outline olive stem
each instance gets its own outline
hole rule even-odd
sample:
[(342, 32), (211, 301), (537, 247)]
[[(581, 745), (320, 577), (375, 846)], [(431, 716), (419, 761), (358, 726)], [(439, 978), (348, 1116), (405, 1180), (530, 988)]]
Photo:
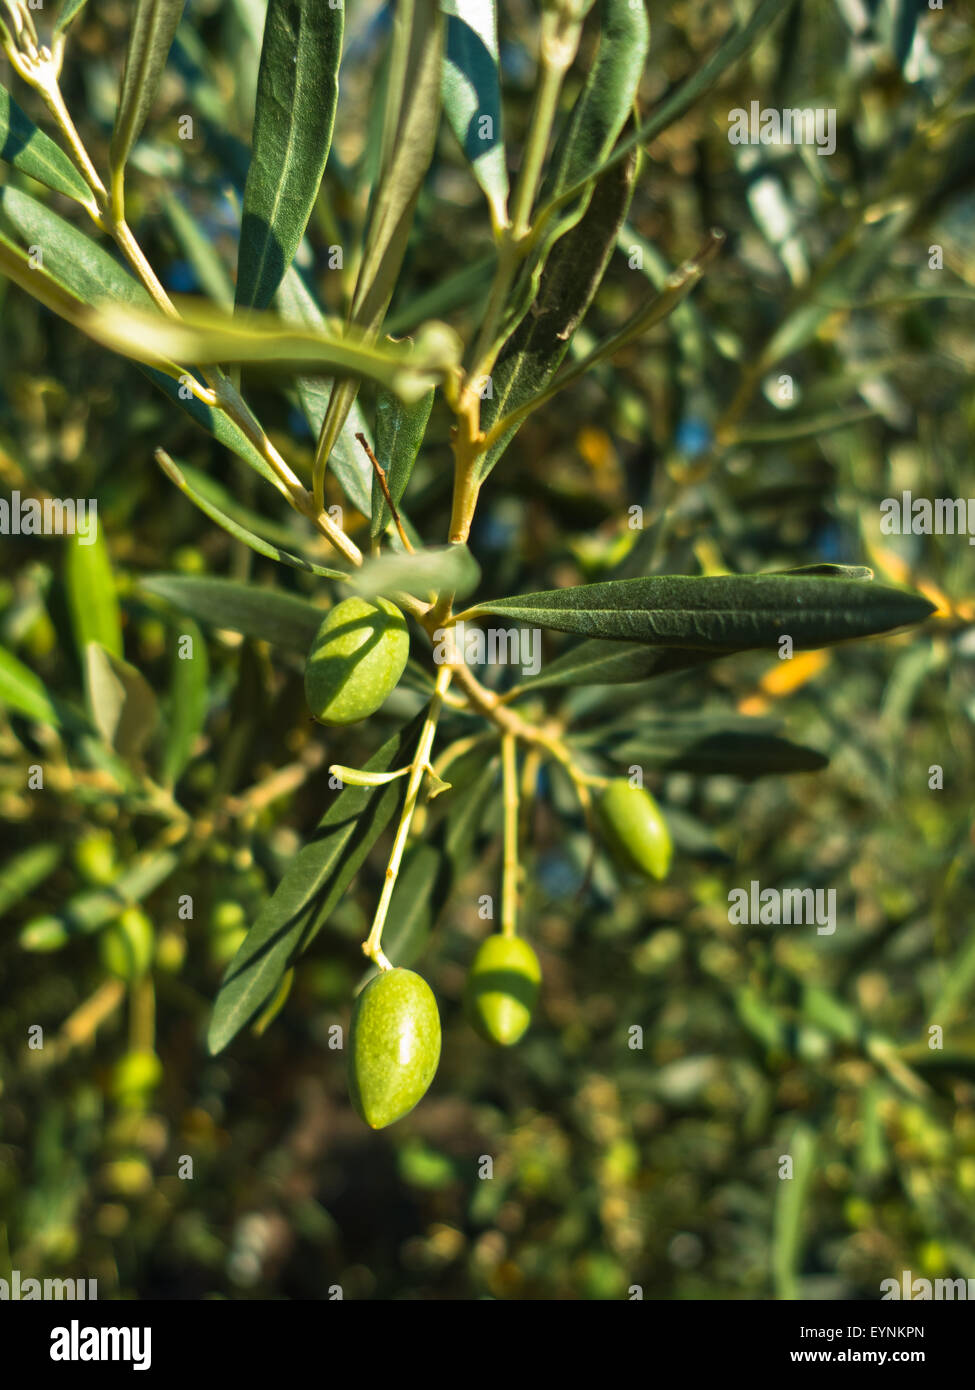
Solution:
[(518, 843), (518, 797), (516, 747), (515, 734), (506, 731), (501, 738), (503, 775), (504, 830), (501, 930), (503, 937), (512, 938), (516, 935), (519, 876)]
[(412, 762), (401, 815), (387, 867), (383, 888), (369, 935), (363, 945), (363, 952), (383, 971), (393, 968), (381, 949), (381, 938), (389, 905), (398, 875), (411, 823), (418, 799), (420, 788), (427, 771), (436, 728), (443, 702), (443, 697), (448, 687), (453, 673), (451, 667), (443, 665), (438, 672), (435, 688)]

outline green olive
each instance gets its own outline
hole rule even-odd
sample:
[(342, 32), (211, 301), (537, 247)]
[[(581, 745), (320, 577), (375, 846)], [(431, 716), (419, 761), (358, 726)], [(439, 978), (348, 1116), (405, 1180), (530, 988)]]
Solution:
[(649, 878), (665, 879), (669, 871), (673, 848), (668, 826), (655, 800), (645, 789), (633, 786), (623, 778), (611, 781), (596, 801), (597, 815), (607, 847), (621, 866)]
[(384, 971), (364, 987), (355, 1000), (350, 1030), (348, 1072), (350, 1096), (357, 1113), (374, 1129), (384, 1128), (406, 1115), (426, 1093), (437, 1070), (441, 1048), (441, 1026), (436, 1000), (426, 980), (410, 970), (396, 968)]
[(159, 1058), (150, 1050), (131, 1050), (116, 1064), (112, 1077), (112, 1093), (119, 1102), (126, 1106), (135, 1107), (147, 1099), (162, 1079), (163, 1069)]
[(305, 665), (305, 688), (308, 705), (317, 721), (327, 725), (348, 725), (368, 717), (381, 706), (400, 680), (409, 655), (409, 634), (403, 614), (393, 603), (383, 598), (369, 599), (354, 597), (340, 603), (331, 610), (318, 630)]
[(521, 938), (494, 935), (484, 941), (477, 952), (467, 977), (464, 996), (467, 1013), (476, 1031), (489, 1042), (504, 1046), (517, 1043), (528, 1028), (540, 988), (541, 970), (537, 956), (531, 946)]
[(141, 909), (133, 907), (125, 910), (115, 922), (105, 927), (100, 933), (99, 940), (102, 963), (110, 973), (128, 982), (138, 979), (148, 971), (152, 962), (154, 947), (154, 931), (151, 921)]

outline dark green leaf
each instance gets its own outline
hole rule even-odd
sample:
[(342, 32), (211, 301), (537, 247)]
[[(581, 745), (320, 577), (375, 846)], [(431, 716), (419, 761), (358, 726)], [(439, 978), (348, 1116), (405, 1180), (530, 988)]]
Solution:
[(782, 636), (790, 636), (795, 647), (813, 648), (839, 641), (872, 635), (922, 621), (935, 607), (919, 595), (856, 580), (803, 576), (747, 575), (743, 576), (660, 576), (607, 582), (483, 602), (459, 616), (467, 617), (486, 612), (567, 632), (660, 645), (726, 652), (776, 646)]
[[(408, 405), (390, 393), (382, 392), (377, 399), (375, 455), (386, 472), (387, 487), (397, 508), (407, 486), (425, 434), (435, 394), (432, 390), (418, 401)], [(378, 479), (374, 476), (372, 482), (371, 536), (381, 536), (392, 519)]]
[[(570, 232), (558, 241), (546, 262), (533, 304), (502, 350), (491, 376), (491, 394), (483, 400), (481, 416), (485, 432), (501, 419), (540, 395), (554, 376), (567, 351), (572, 336), (583, 319), (603, 277), (631, 200), (636, 162), (631, 159), (599, 180), (584, 216)], [(479, 464), (480, 477), (487, 477), (519, 427), (515, 424), (485, 454)]]
[[(216, 999), (208, 1035), (208, 1046), (212, 1055), (222, 1050), (272, 996), (286, 970), (303, 951), (334, 909), (371, 849), (401, 803), (404, 793), (404, 778), (376, 788), (345, 787), (322, 818), (312, 838), (295, 857), (273, 895), (259, 915), (226, 972)], [(389, 739), (365, 765), (367, 770), (381, 772), (408, 761), (423, 721), (421, 717)]]
[(32, 123), (2, 85), (0, 85), (0, 159), (52, 189), (83, 203), (92, 203), (91, 192), (81, 175), (60, 147)]
[(325, 613), (308, 601), (275, 589), (219, 578), (202, 578), (167, 574), (149, 575), (140, 580), (140, 588), (165, 600), (179, 610), (205, 624), (240, 632), (250, 637), (307, 653)]
[(344, 6), (333, 6), (325, 0), (269, 0), (262, 44), (252, 144), (253, 150), (244, 193), (236, 294), (236, 304), (263, 308), (269, 305), (300, 244), (317, 197), (330, 147), (338, 90), (338, 72), (342, 49)]
[(735, 729), (703, 734), (681, 726), (680, 721), (667, 725), (662, 724), (645, 732), (638, 730), (633, 737), (612, 745), (612, 758), (622, 764), (652, 765), (668, 771), (682, 770), (707, 775), (732, 775), (748, 779), (764, 775), (817, 771), (828, 765), (829, 759), (819, 752), (774, 735)]
[(644, 644), (598, 639), (587, 639), (561, 655), (542, 669), (519, 684), (520, 689), (606, 684), (610, 685), (634, 683), (699, 665), (713, 659), (714, 653), (648, 647)]
[(599, 10), (599, 48), (583, 88), (577, 99), (553, 157), (550, 190), (552, 197), (588, 176), (607, 158), (631, 114), (649, 50), (650, 24), (644, 3), (632, 4), (630, 0), (603, 0)]

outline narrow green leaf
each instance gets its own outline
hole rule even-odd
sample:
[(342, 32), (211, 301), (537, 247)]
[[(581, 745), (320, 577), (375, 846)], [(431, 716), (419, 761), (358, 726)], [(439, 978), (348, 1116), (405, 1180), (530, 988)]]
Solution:
[(91, 191), (69, 158), (54, 141), (33, 124), (4, 87), (0, 84), (0, 159), (54, 191), (68, 196), (81, 203), (92, 203)]
[(65, 569), (64, 575), (68, 604), (76, 648), (83, 668), (86, 661), (86, 650), (89, 643), (96, 642), (117, 658), (123, 658), (122, 622), (110, 557), (102, 529), (97, 527), (90, 543), (85, 543), (76, 535), (66, 539)]
[[(422, 183), (433, 158), (439, 124), (444, 20), (436, 0), (409, 0), (394, 11), (393, 79), (387, 83), (382, 165), (379, 184), (372, 199), (367, 235), (351, 307), (350, 323), (368, 332), (376, 332), (382, 324), (400, 272)], [(316, 488), (359, 390), (354, 379), (336, 382), (321, 428), (317, 449)]]
[(61, 715), (40, 678), (7, 649), (0, 647), (0, 703), (16, 713), (38, 722), (57, 727), (62, 723)]
[[(109, 253), (64, 219), (28, 195), (8, 186), (0, 189), (0, 209), (26, 244), (42, 246), (45, 265), (59, 281), (82, 300), (90, 304), (106, 299), (150, 308), (152, 301), (142, 285)], [(243, 460), (267, 481), (279, 486), (274, 473), (243, 433), (223, 412), (206, 405), (176, 380), (161, 371), (139, 364), (139, 369), (173, 401), (213, 437)]]
[[(376, 457), (384, 469), (390, 494), (397, 509), (406, 489), (425, 434), (435, 396), (432, 390), (413, 404), (406, 404), (386, 391), (379, 394), (376, 409)], [(384, 533), (392, 518), (378, 479), (373, 475), (371, 506), (371, 535), (376, 538)]]
[(110, 652), (96, 641), (90, 641), (86, 648), (86, 687), (93, 722), (106, 744), (128, 762), (137, 760), (155, 729), (158, 718), (158, 705), (152, 688), (136, 668)]
[(561, 655), (538, 672), (519, 683), (519, 689), (534, 689), (546, 687), (631, 684), (703, 664), (713, 659), (714, 653), (649, 647), (643, 644), (593, 638), (585, 640)]
[(86, 4), (88, 0), (64, 0), (54, 27), (54, 33), (58, 34), (65, 31)]
[(269, 0), (260, 59), (251, 158), (244, 194), (235, 303), (239, 306), (267, 308), (299, 247), (317, 197), (330, 148), (338, 91), (338, 74), (342, 48), (344, 9), (321, 0)]
[(807, 576), (734, 575), (697, 577), (663, 576), (613, 581), (484, 602), (458, 616), (466, 618), (487, 612), (567, 632), (660, 645), (726, 651), (775, 646), (783, 635), (791, 637), (795, 648), (813, 648), (839, 641), (868, 636), (923, 621), (935, 607), (919, 595), (861, 581)]
[[(308, 945), (342, 897), (372, 847), (402, 802), (405, 784), (401, 778), (380, 788), (344, 788), (326, 812), (310, 840), (296, 855), (274, 893), (257, 918), (225, 974), (215, 1002), (208, 1035), (210, 1054), (219, 1053), (272, 996), (286, 970)], [(384, 771), (409, 759), (423, 719), (419, 717), (388, 740), (366, 764), (367, 771)]]
[(814, 1130), (803, 1120), (794, 1127), (786, 1152), (792, 1160), (791, 1177), (781, 1176), (776, 1185), (772, 1240), (772, 1267), (775, 1296), (782, 1300), (797, 1300), (800, 1294), (799, 1284), (805, 1211), (816, 1168), (817, 1141)]
[(495, 0), (443, 0), (442, 9), (447, 18), (442, 83), (442, 98), (445, 115), (489, 204), (493, 224), (496, 229), (506, 224), (509, 187), (502, 133), (502, 115), (499, 70), (497, 9)]
[(324, 612), (308, 601), (272, 588), (220, 578), (205, 578), (157, 573), (140, 579), (139, 586), (143, 590), (165, 600), (178, 610), (207, 625), (240, 632), (247, 636), (307, 653), (324, 617)]
[(412, 343), (381, 342), (365, 334), (333, 323), (318, 331), (285, 325), (277, 316), (256, 311), (231, 317), (214, 308), (201, 308), (183, 301), (179, 320), (157, 313), (111, 303), (92, 310), (85, 320), (85, 332), (115, 351), (146, 363), (236, 364), (258, 366), (270, 373), (336, 373), (371, 378), (408, 401), (418, 400), (459, 363), (460, 344), (455, 332), (446, 325), (434, 322), (423, 324)]
[(209, 702), (209, 663), (205, 638), (195, 622), (184, 617), (172, 632), (173, 652), (169, 690), (168, 722), (160, 778), (165, 786), (173, 787), (192, 758), (197, 740), (205, 724)]
[(774, 735), (735, 729), (706, 734), (699, 734), (677, 723), (652, 729), (648, 734), (638, 730), (633, 737), (612, 745), (612, 758), (622, 764), (636, 763), (658, 767), (670, 771), (682, 770), (705, 775), (730, 775), (748, 779), (769, 774), (782, 774), (817, 771), (827, 766), (830, 759), (817, 751)]
[(41, 842), (6, 860), (0, 868), (0, 917), (39, 887), (58, 865), (62, 856), (62, 847), (57, 843)]
[(606, 169), (622, 161), (636, 148), (646, 146), (683, 115), (716, 85), (725, 72), (753, 49), (772, 26), (787, 14), (796, 0), (759, 0), (743, 28), (734, 23), (715, 53), (662, 104), (655, 113), (629, 136), (622, 140), (602, 163), (584, 170), (576, 182), (561, 190), (543, 210), (543, 214), (551, 215), (557, 207), (566, 205), (583, 192), (592, 180), (602, 175)]
[(630, 0), (603, 0), (599, 10), (599, 46), (595, 59), (553, 156), (550, 189), (552, 196), (588, 177), (609, 155), (631, 114), (649, 51), (650, 26), (645, 3), (632, 4)]
[(258, 553), (294, 568), (326, 578), (344, 580), (348, 577), (344, 572), (322, 566), (303, 557), (264, 540), (230, 517), (189, 483), (182, 471), (163, 450), (157, 448), (155, 457), (163, 471), (181, 492), (186, 496), (211, 520), (236, 539)]
[[(582, 321), (603, 278), (632, 197), (636, 161), (631, 159), (599, 180), (584, 216), (571, 231), (557, 242), (544, 267), (533, 304), (503, 348), (492, 373), (490, 394), (482, 402), (482, 427), (486, 433), (502, 419), (539, 397), (553, 378), (567, 351), (571, 338)], [(478, 465), (481, 478), (488, 476), (517, 431), (519, 422), (512, 425), (486, 452)]]
[(466, 545), (451, 545), (439, 548), (431, 548), (410, 554), (387, 554), (366, 560), (362, 567), (347, 576), (347, 581), (360, 593), (367, 596), (379, 594), (394, 595), (398, 591), (405, 591), (418, 597), (424, 597), (445, 590), (461, 595), (471, 592), (480, 581), (480, 568)]
[(136, 0), (120, 87), (119, 101), (110, 146), (110, 157), (113, 185), (120, 185), (123, 171), (134, 143), (138, 138), (157, 93), (171, 45), (183, 10), (184, 0)]

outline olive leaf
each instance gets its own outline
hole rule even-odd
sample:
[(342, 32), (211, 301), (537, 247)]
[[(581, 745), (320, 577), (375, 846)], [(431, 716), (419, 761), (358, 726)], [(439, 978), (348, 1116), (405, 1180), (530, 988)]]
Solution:
[(32, 122), (10, 95), (4, 86), (0, 85), (0, 159), (49, 188), (82, 203), (91, 202), (91, 190), (66, 154)]
[(41, 841), (8, 859), (0, 867), (0, 919), (12, 907), (34, 892), (49, 876), (60, 863), (62, 856), (62, 848), (59, 844)]
[[(105, 300), (149, 307), (153, 304), (147, 291), (112, 255), (53, 211), (19, 190), (7, 186), (0, 189), (0, 210), (26, 244), (42, 245), (45, 266), (64, 286), (85, 303), (92, 304)], [(213, 437), (243, 460), (264, 479), (278, 486), (275, 474), (243, 433), (223, 412), (209, 406), (164, 372), (139, 364), (139, 368), (151, 381)]]
[(649, 647), (643, 644), (596, 638), (583, 641), (519, 683), (518, 690), (593, 685), (612, 685), (634, 683), (697, 666), (714, 659), (715, 653)]
[(608, 156), (631, 114), (645, 66), (650, 44), (650, 25), (645, 3), (631, 4), (629, 0), (604, 0), (599, 9), (599, 46), (594, 60), (552, 157), (551, 172), (542, 196), (554, 195), (588, 177)]
[(324, 617), (323, 611), (308, 601), (272, 588), (220, 578), (157, 574), (140, 578), (139, 589), (165, 600), (178, 610), (205, 624), (240, 632), (247, 636), (307, 653)]
[(675, 721), (652, 729), (648, 732), (638, 731), (631, 737), (608, 745), (607, 754), (622, 765), (637, 764), (656, 767), (668, 771), (686, 771), (707, 775), (730, 775), (748, 779), (766, 775), (818, 771), (827, 766), (830, 760), (817, 750), (793, 743), (777, 735), (734, 728), (717, 732), (700, 733)]
[[(350, 324), (371, 333), (380, 330), (401, 268), (420, 190), (434, 153), (439, 125), (444, 21), (437, 0), (403, 0), (394, 10), (394, 35), (386, 88), (379, 182), (371, 203), (368, 227), (350, 312)], [(319, 435), (316, 457), (318, 474), (326, 465), (358, 392), (358, 383), (353, 380), (336, 381)]]
[[(376, 457), (384, 470), (390, 495), (397, 508), (409, 482), (426, 430), (433, 404), (434, 393), (432, 389), (417, 401), (407, 405), (389, 392), (380, 392), (376, 407)], [(375, 538), (383, 534), (392, 517), (378, 478), (374, 476), (372, 482), (370, 535)]]
[(164, 472), (180, 491), (192, 501), (207, 517), (233, 537), (256, 552), (293, 568), (325, 578), (343, 580), (348, 577), (344, 572), (323, 566), (263, 539), (229, 516), (188, 481), (183, 472), (162, 449), (157, 449), (155, 454), (156, 460)]
[(68, 540), (65, 558), (65, 583), (75, 645), (83, 665), (89, 643), (96, 642), (113, 656), (121, 659), (123, 655), (122, 621), (108, 549), (102, 530), (98, 528), (84, 544), (76, 534)]
[[(501, 420), (538, 398), (553, 378), (568, 349), (570, 340), (587, 312), (605, 272), (632, 197), (635, 161), (631, 160), (608, 173), (597, 185), (584, 216), (557, 244), (549, 256), (530, 309), (503, 348), (491, 376), (491, 393), (482, 402), (481, 423), (485, 434)], [(486, 450), (478, 465), (479, 476), (484, 479), (494, 467), (519, 427), (519, 419)]]
[(796, 0), (759, 0), (744, 27), (734, 23), (715, 53), (667, 98), (663, 102), (655, 113), (617, 144), (613, 152), (595, 166), (584, 170), (575, 182), (559, 190), (541, 210), (541, 219), (548, 217), (583, 193), (592, 181), (626, 158), (637, 148), (644, 148), (684, 114), (715, 86), (726, 71), (750, 52), (762, 39), (770, 28), (787, 14)]
[(118, 105), (110, 146), (110, 161), (114, 200), (119, 205), (124, 169), (132, 148), (138, 138), (157, 93), (171, 45), (183, 10), (184, 0), (136, 0), (122, 75)]
[(480, 568), (466, 545), (450, 545), (438, 548), (433, 547), (408, 554), (387, 554), (366, 560), (362, 566), (347, 577), (347, 581), (364, 596), (391, 595), (401, 590), (421, 598), (435, 592), (448, 591), (461, 595), (471, 592), (480, 581)]
[(152, 688), (139, 671), (94, 640), (86, 645), (85, 683), (93, 723), (106, 743), (124, 759), (131, 762), (138, 758), (155, 729), (158, 717), (157, 701)]
[[(275, 991), (285, 971), (306, 948), (340, 900), (374, 844), (403, 801), (405, 783), (400, 779), (376, 788), (345, 787), (325, 813), (309, 841), (294, 858), (272, 896), (258, 916), (225, 973), (215, 1002), (208, 1034), (210, 1054), (219, 1053), (258, 1012)], [(381, 772), (409, 758), (423, 721), (421, 716), (387, 740), (365, 765), (366, 770)]]
[(170, 634), (173, 645), (167, 716), (166, 735), (160, 773), (163, 785), (173, 787), (191, 759), (196, 742), (205, 724), (209, 703), (209, 665), (207, 649), (203, 634), (192, 619), (182, 618)]
[(90, 310), (82, 321), (86, 332), (104, 345), (144, 363), (155, 364), (177, 361), (198, 364), (241, 364), (289, 375), (336, 372), (370, 378), (407, 401), (417, 401), (459, 363), (460, 344), (455, 332), (445, 324), (430, 321), (419, 329), (412, 343), (381, 342), (362, 332), (333, 323), (319, 329), (306, 329), (286, 324), (275, 315), (257, 311), (231, 316), (215, 308), (182, 302), (179, 320), (156, 312), (113, 303)]
[(58, 34), (65, 31), (89, 0), (64, 0), (58, 15), (54, 28), (54, 33)]
[(499, 228), (507, 223), (508, 179), (503, 141), (498, 51), (498, 28), (496, 0), (442, 0), (441, 7), (446, 17), (446, 30), (442, 82), (442, 101), (445, 115), (488, 202), (494, 227)]
[(658, 576), (606, 582), (483, 602), (457, 616), (462, 619), (490, 613), (567, 632), (658, 645), (728, 652), (776, 645), (781, 637), (790, 636), (795, 647), (807, 648), (875, 634), (922, 621), (935, 607), (919, 595), (857, 580), (819, 576), (731, 575), (727, 576)]
[(6, 648), (0, 647), (0, 704), (17, 713), (37, 722), (57, 727), (62, 723), (62, 716), (56, 703), (48, 693), (42, 680)]
[(299, 247), (318, 194), (330, 147), (338, 92), (338, 72), (342, 49), (344, 8), (316, 0), (269, 0), (261, 49), (252, 144), (253, 150), (244, 193), (235, 302), (239, 306), (267, 308)]

